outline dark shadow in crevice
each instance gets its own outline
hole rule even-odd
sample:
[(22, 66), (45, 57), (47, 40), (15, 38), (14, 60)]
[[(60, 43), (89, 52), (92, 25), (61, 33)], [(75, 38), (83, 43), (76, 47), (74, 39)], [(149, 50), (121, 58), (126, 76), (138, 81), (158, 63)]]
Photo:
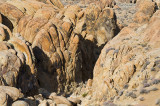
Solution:
[(6, 17), (7, 16), (2, 15), (2, 24), (6, 25), (11, 31), (12, 32), (14, 27), (13, 26), (12, 22)]
[(37, 77), (38, 83), (41, 88), (45, 88), (47, 91), (51, 92), (55, 91), (53, 92), (57, 92), (58, 87), (57, 76), (56, 67), (55, 69), (54, 64), (52, 64), (50, 59), (43, 51), (43, 50), (36, 46), (36, 47), (33, 48), (33, 52), (37, 60), (36, 63), (37, 73)]
[(32, 96), (36, 94), (38, 94), (38, 85), (36, 77), (36, 75), (32, 74), (31, 71), (30, 66), (29, 66), (26, 64), (24, 64), (20, 69), (20, 71), (18, 75), (17, 81), (17, 85), (16, 88), (20, 88), (22, 93), (26, 96)]
[(82, 79), (84, 83), (87, 81), (89, 80), (87, 79), (93, 79), (93, 72), (95, 64), (97, 60), (98, 59), (102, 49), (103, 49), (103, 48), (105, 44), (102, 45), (98, 47), (96, 44), (97, 44), (96, 42), (92, 42), (89, 40), (87, 40), (81, 37), (83, 36), (79, 35), (80, 41), (79, 47), (81, 51), (82, 57), (82, 69), (81, 67), (82, 75)]
[(116, 26), (115, 30), (114, 33), (115, 31), (114, 36), (119, 35), (117, 34), (121, 31), (117, 24), (117, 17), (115, 13), (114, 14), (114, 18)]

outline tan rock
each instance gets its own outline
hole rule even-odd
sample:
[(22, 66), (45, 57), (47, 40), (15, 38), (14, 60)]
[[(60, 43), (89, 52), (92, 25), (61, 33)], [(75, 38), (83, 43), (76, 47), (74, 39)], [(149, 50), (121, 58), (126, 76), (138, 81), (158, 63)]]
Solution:
[[(46, 89), (51, 92), (55, 91), (60, 93), (61, 92), (72, 92), (77, 85), (75, 84), (88, 79), (88, 78), (92, 78), (92, 72), (96, 59), (97, 59), (102, 47), (97, 47), (104, 44), (114, 37), (115, 22), (114, 21), (114, 13), (112, 9), (104, 7), (115, 5), (113, 0), (107, 2), (110, 4), (106, 4), (102, 7), (100, 1), (86, 1), (94, 3), (86, 8), (82, 8), (78, 5), (69, 5), (63, 8), (61, 1), (49, 0), (23, 0), (21, 1), (13, 0), (6, 3), (0, 4), (2, 9), (0, 11), (7, 20), (4, 24), (9, 29), (8, 33), (10, 38), (4, 41), (7, 41), (11, 44), (11, 48), (13, 47), (16, 53), (14, 55), (19, 59), (21, 63), (19, 66), (23, 66), (24, 68), (20, 70), (18, 68), (16, 76), (20, 77), (18, 81), (13, 84), (13, 80), (10, 81), (10, 85), (15, 86), (15, 85), (22, 89), (22, 91), (26, 93), (30, 88), (34, 88), (37, 83), (35, 78), (39, 74), (37, 78), (40, 86)], [(1, 48), (7, 50), (7, 44)], [(8, 79), (12, 79), (12, 77), (8, 77)], [(29, 78), (26, 79), (27, 74)], [(11, 23), (9, 25), (5, 23)], [(36, 68), (35, 65), (35, 60), (36, 62)], [(3, 36), (2, 40), (4, 40)], [(4, 27), (1, 28), (5, 29)]]
[(56, 96), (58, 95), (54, 92), (52, 92), (49, 96), (50, 100), (51, 99), (55, 96)]
[(43, 100), (43, 102), (42, 100), (38, 106), (47, 106), (47, 100)]
[(53, 3), (53, 5), (58, 6), (56, 7), (63, 8), (64, 7), (60, 0), (50, 0), (51, 3)]
[[(94, 16), (97, 17), (98, 19), (95, 18), (93, 21), (92, 15), (96, 15), (96, 14), (92, 14), (95, 12), (88, 13), (86, 16), (87, 32), (88, 35), (90, 35), (90, 34), (94, 36), (94, 39), (95, 37), (97, 41), (97, 45), (99, 45), (99, 46), (103, 44), (108, 41), (114, 37), (114, 31), (112, 30), (116, 29), (116, 27), (114, 21), (114, 14), (113, 10), (109, 8), (105, 8), (101, 13), (97, 14), (98, 16)], [(107, 28), (107, 26), (109, 26), (112, 28)], [(93, 11), (91, 8), (90, 11), (92, 10)], [(97, 8), (96, 11), (98, 11)]]
[(16, 26), (19, 20), (23, 15), (23, 14), (19, 9), (14, 6), (7, 3), (1, 3), (0, 6), (0, 13), (7, 17), (10, 21), (11, 19), (11, 21), (14, 27), (15, 26)]
[[(125, 90), (125, 91), (122, 96), (119, 96), (119, 100), (115, 99), (114, 98), (114, 103), (116, 103), (119, 105), (127, 105), (126, 101), (130, 101), (133, 105), (137, 103), (137, 99), (131, 97), (129, 100), (127, 96), (127, 92), (131, 92), (129, 96), (130, 96), (135, 93), (136, 96), (142, 95), (135, 92), (134, 93), (134, 89), (137, 89), (138, 91), (136, 92), (143, 92), (139, 90), (142, 86), (143, 88), (143, 81), (147, 80), (151, 81), (159, 75), (158, 71), (151, 72), (153, 71), (153, 69), (157, 70), (156, 66), (153, 64), (159, 59), (155, 58), (159, 56), (158, 52), (159, 50), (159, 36), (157, 28), (159, 27), (159, 11), (157, 11), (152, 17), (149, 22), (150, 23), (142, 25), (134, 24), (122, 29), (122, 30), (118, 35), (105, 45), (99, 57), (94, 68), (94, 74), (92, 87), (93, 91), (92, 95), (93, 97), (93, 101), (88, 103), (95, 104), (94, 100), (101, 101), (105, 100), (105, 98), (103, 97), (111, 98), (119, 94), (118, 92)], [(147, 74), (147, 78), (145, 77)], [(127, 87), (128, 89), (125, 88)]]
[(71, 102), (64, 97), (62, 96), (53, 96), (52, 98), (56, 104), (65, 104), (69, 106), (72, 106)]
[(7, 106), (8, 96), (5, 92), (0, 92), (0, 105), (3, 106)]
[(28, 103), (24, 101), (18, 100), (19, 101), (15, 101), (12, 105), (13, 106), (29, 106), (29, 104)]
[(6, 35), (4, 30), (1, 26), (0, 29), (0, 41), (4, 41), (6, 37)]
[(87, 86), (90, 87), (92, 86), (93, 80), (91, 79), (89, 79), (87, 83)]
[(81, 102), (81, 100), (77, 98), (74, 98), (70, 97), (66, 99), (68, 99), (68, 100), (75, 104), (80, 104)]
[(153, 2), (149, 0), (145, 0), (143, 1), (138, 1), (137, 4), (138, 11), (136, 12), (134, 20), (136, 23), (143, 23), (148, 22), (150, 18), (153, 14), (155, 11), (155, 2)]
[(6, 86), (0, 86), (0, 92), (3, 92), (9, 95), (14, 101), (18, 99), (20, 96), (21, 98), (21, 93), (17, 88)]

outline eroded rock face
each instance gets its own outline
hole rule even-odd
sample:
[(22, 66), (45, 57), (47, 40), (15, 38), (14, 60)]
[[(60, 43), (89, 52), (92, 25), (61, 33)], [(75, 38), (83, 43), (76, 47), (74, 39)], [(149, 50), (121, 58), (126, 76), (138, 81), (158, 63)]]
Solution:
[[(33, 53), (30, 45), (17, 33), (18, 34), (13, 34), (9, 28), (5, 25), (3, 23), (0, 23), (0, 33), (1, 31), (0, 38), (0, 45), (1, 43), (0, 52), (0, 56), (1, 60), (0, 65), (0, 85), (10, 86), (15, 87), (17, 87), (21, 89), (24, 94), (25, 92), (25, 94), (36, 87), (38, 87), (36, 79), (36, 73), (35, 61)], [(3, 18), (2, 21), (4, 21)]]
[[(1, 60), (0, 65), (1, 72), (0, 70), (1, 76), (0, 85), (3, 85), (16, 87), (21, 88), (22, 92), (26, 93), (30, 90), (37, 86), (36, 83), (36, 77), (35, 79), (36, 74), (36, 70), (34, 66), (34, 63), (30, 63), (30, 62), (29, 58), (30, 54), (27, 54), (24, 47), (23, 46), (25, 45), (28, 48), (24, 42), (24, 45), (22, 45), (18, 42), (18, 39), (15, 40), (15, 41), (12, 39), (13, 40), (9, 42), (15, 42), (13, 43), (1, 42), (2, 46), (0, 52), (0, 56)], [(12, 48), (15, 47), (16, 49), (16, 50)], [(29, 50), (28, 51), (28, 53), (30, 53)], [(32, 55), (31, 59), (33, 57)]]
[[(0, 2), (0, 83), (0, 93), (0, 105), (8, 105), (8, 100), (15, 105), (37, 105), (41, 106), (54, 105), (71, 105), (69, 106), (80, 104), (82, 99), (82, 105), (113, 105), (117, 104), (124, 105), (136, 105), (141, 102), (147, 100), (149, 95), (154, 95), (152, 91), (156, 91), (157, 95), (159, 94), (160, 85), (159, 68), (159, 22), (160, 18), (159, 11), (155, 12), (159, 7), (158, 0), (80, 0), (71, 1), (73, 0), (64, 1), (56, 0), (2, 0)], [(32, 97), (23, 97), (20, 93), (20, 89), (25, 96), (31, 95), (36, 93), (38, 87), (42, 87), (42, 91)], [(66, 99), (64, 96), (73, 92), (81, 98), (72, 96)], [(157, 99), (156, 104), (159, 104), (159, 99)], [(10, 96), (13, 101), (10, 101)], [(155, 98), (150, 99), (154, 100)]]
[[(114, 11), (112, 9), (108, 8), (103, 9), (101, 13), (101, 11), (100, 7), (96, 6), (90, 6), (92, 7), (88, 7), (87, 10), (88, 12), (86, 14), (86, 30), (87, 36), (86, 34), (86, 39), (88, 38), (90, 40), (96, 40), (98, 46), (102, 46), (100, 45), (104, 44), (115, 36), (115, 32), (116, 28), (114, 17)], [(90, 39), (91, 37), (92, 35), (92, 39)]]
[[(124, 103), (121, 101), (127, 100), (128, 97), (131, 97), (130, 103), (134, 104), (133, 100), (137, 100), (138, 101), (137, 97), (138, 97), (142, 94), (144, 90), (140, 90), (144, 87), (143, 83), (146, 79), (146, 81), (151, 84), (148, 86), (152, 86), (155, 85), (150, 83), (155, 80), (159, 80), (159, 72), (157, 68), (159, 59), (159, 30), (156, 29), (159, 27), (159, 13), (160, 11), (157, 11), (151, 19), (148, 24), (139, 25), (135, 24), (130, 25), (130, 26), (125, 28), (112, 40), (104, 47), (98, 60), (94, 68), (93, 87), (92, 85), (93, 91), (93, 97), (97, 101), (104, 101), (109, 98), (114, 102), (116, 103), (120, 103), (124, 105), (128, 105)], [(145, 84), (145, 88), (147, 86), (148, 88), (147, 84)], [(123, 93), (119, 93), (123, 91)]]
[(15, 102), (11, 105), (14, 106), (29, 106), (29, 104), (24, 101), (19, 101), (21, 100)]
[(148, 22), (150, 18), (153, 14), (155, 12), (156, 6), (155, 8), (156, 5), (154, 4), (156, 3), (151, 0), (145, 0), (143, 1), (139, 0), (138, 2), (137, 0), (136, 7), (138, 10), (135, 15), (134, 20), (135, 22), (140, 23), (144, 23)]
[(1, 92), (0, 97), (0, 105), (3, 106), (7, 106), (8, 99), (8, 95), (4, 92)]
[[(65, 92), (72, 91), (78, 85), (75, 83), (79, 83), (93, 77), (93, 68), (96, 61), (100, 52), (104, 45), (116, 35), (116, 28), (115, 15), (113, 10), (107, 7), (112, 7), (116, 4), (113, 0), (109, 1), (99, 1), (98, 4), (93, 4), (87, 7), (86, 10), (81, 9), (79, 5), (73, 5), (62, 8), (60, 1), (48, 0), (50, 1), (41, 1), (37, 0), (33, 1), (28, 0), (20, 1), (8, 1), (4, 3), (0, 4), (1, 8), (0, 13), (3, 15), (2, 20), (5, 19), (4, 25), (8, 26), (9, 19), (12, 27), (8, 28), (11, 30), (11, 34), (2, 36), (2, 40), (6, 40), (7, 36), (12, 36), (12, 32), (14, 33), (18, 33), (27, 41), (31, 44), (31, 48), (33, 49), (33, 53), (29, 53), (30, 52), (20, 50), (20, 51), (24, 53), (26, 57), (26, 63), (31, 69), (31, 73), (33, 74), (35, 73), (34, 66), (34, 61), (33, 54), (34, 54), (37, 61), (36, 66), (38, 70), (38, 81), (40, 86), (45, 88), (49, 91)], [(20, 49), (14, 41), (17, 39), (9, 40), (15, 47), (18, 52)], [(26, 50), (27, 46), (23, 45)], [(17, 42), (21, 42), (20, 40)]]

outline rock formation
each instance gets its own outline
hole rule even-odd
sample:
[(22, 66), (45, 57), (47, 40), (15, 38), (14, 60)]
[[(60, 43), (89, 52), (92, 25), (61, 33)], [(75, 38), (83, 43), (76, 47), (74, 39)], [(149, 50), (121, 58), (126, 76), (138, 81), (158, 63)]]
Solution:
[(155, 103), (151, 102), (149, 105), (160, 104), (159, 99), (155, 98), (149, 99), (149, 97), (159, 92), (160, 87), (159, 84), (160, 80), (159, 75), (159, 24), (160, 17), (159, 4), (159, 0), (76, 0), (1, 0), (0, 3), (0, 72), (0, 105), (5, 106), (9, 105), (18, 106), (28, 106), (66, 105), (70, 106), (80, 104), (83, 106), (88, 105), (137, 105), (146, 104), (147, 100), (153, 100), (157, 99)]
[[(91, 100), (92, 101), (88, 104), (94, 103), (93, 104), (99, 103), (97, 104), (108, 102), (106, 101), (111, 101), (116, 104), (127, 105), (137, 105), (137, 101), (139, 104), (140, 102), (139, 98), (144, 96), (145, 92), (146, 94), (154, 92), (154, 90), (152, 90), (155, 86), (155, 84), (159, 84), (159, 73), (158, 68), (156, 68), (158, 65), (159, 49), (158, 44), (159, 46), (159, 38), (158, 40), (159, 34), (157, 29), (159, 26), (159, 14), (160, 10), (155, 13), (153, 8), (148, 11), (144, 15), (146, 18), (150, 13), (151, 20), (148, 16), (149, 23), (138, 24), (134, 23), (135, 24), (129, 24), (129, 26), (122, 29), (120, 33), (114, 38), (106, 44), (101, 53), (99, 59), (98, 59), (94, 68), (94, 72), (92, 88), (92, 92), (93, 101)], [(142, 4), (148, 8), (151, 6), (152, 2), (147, 6), (148, 1), (146, 1), (146, 2)], [(145, 8), (138, 7), (142, 9), (145, 11)], [(154, 105), (153, 101), (151, 104)], [(152, 16), (153, 12), (155, 14)], [(139, 11), (135, 14), (139, 13)], [(159, 85), (156, 86), (159, 87)]]
[[(26, 0), (22, 1), (12, 0), (0, 4), (0, 12), (2, 15), (2, 24), (6, 25), (13, 33), (18, 33), (30, 44), (36, 59), (36, 66), (37, 70), (38, 82), (40, 86), (45, 88), (50, 91), (55, 91), (59, 92), (66, 91), (73, 91), (77, 84), (88, 79), (93, 77), (93, 69), (94, 65), (103, 46), (105, 44), (117, 34), (117, 28), (115, 20), (115, 15), (113, 10), (107, 7), (113, 2), (106, 3), (103, 7), (101, 5), (103, 1), (96, 5), (92, 5), (88, 6), (85, 10), (81, 9), (78, 5), (74, 5), (63, 7), (57, 4), (61, 4), (60, 1), (56, 1), (52, 0), (49, 4), (48, 1), (42, 1), (44, 2)], [(27, 54), (31, 59), (31, 55)], [(32, 63), (28, 63), (30, 67)], [(85, 46), (87, 43), (88, 47)], [(1, 39), (4, 40), (4, 38)]]

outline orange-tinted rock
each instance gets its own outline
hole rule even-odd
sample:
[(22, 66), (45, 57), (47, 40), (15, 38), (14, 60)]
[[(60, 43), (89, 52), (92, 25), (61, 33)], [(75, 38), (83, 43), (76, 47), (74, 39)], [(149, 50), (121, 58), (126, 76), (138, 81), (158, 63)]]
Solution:
[(60, 0), (50, 0), (50, 2), (54, 4), (56, 6), (60, 8), (63, 8), (64, 7)]
[[(11, 43), (17, 53), (16, 57), (20, 58), (21, 63), (20, 67), (24, 65), (24, 71), (28, 70), (27, 72), (21, 75), (20, 79), (24, 80), (24, 84), (20, 82), (19, 86), (23, 92), (29, 91), (29, 87), (26, 86), (30, 81), (31, 85), (37, 82), (33, 81), (36, 76), (38, 73), (38, 81), (40, 86), (47, 89), (49, 91), (66, 92), (64, 93), (72, 92), (75, 87), (77, 82), (81, 82), (87, 80), (88, 78), (92, 78), (92, 70), (95, 62), (99, 54), (102, 47), (97, 47), (106, 43), (115, 36), (115, 31), (116, 25), (115, 23), (113, 10), (109, 8), (104, 8), (105, 7), (114, 5), (114, 1), (109, 1), (102, 7), (97, 1), (93, 2), (99, 4), (93, 4), (86, 9), (82, 8), (77, 5), (72, 5), (64, 7), (61, 5), (60, 1), (50, 0), (44, 0), (43, 2), (39, 0), (26, 0), (22, 1), (8, 1), (8, 3), (2, 4), (1, 3), (1, 7), (5, 7), (4, 10), (7, 8), (13, 8), (7, 11), (0, 10), (6, 19), (11, 20), (11, 26), (13, 23), (13, 28), (9, 28), (9, 43)], [(28, 71), (29, 77), (27, 81), (25, 76)], [(15, 34), (12, 34), (12, 32), (17, 33), (19, 37), (15, 37)], [(7, 27), (10, 25), (3, 24)], [(36, 67), (35, 64), (35, 59), (36, 61)], [(84, 33), (81, 35), (82, 31)], [(31, 52), (33, 48), (33, 53)], [(14, 16), (10, 16), (10, 14)], [(26, 46), (26, 42), (28, 43)], [(28, 66), (26, 69), (26, 65)]]
[(136, 5), (137, 5), (138, 10), (135, 15), (134, 20), (136, 23), (144, 23), (148, 22), (151, 17), (155, 11), (155, 2), (153, 2), (149, 0), (145, 0), (143, 1), (138, 1)]
[(93, 35), (94, 37), (97, 41), (97, 45), (99, 45), (99, 46), (110, 40), (110, 39), (114, 37), (115, 33), (116, 27), (114, 20), (114, 13), (112, 9), (108, 8), (103, 9), (103, 10), (100, 14), (100, 10), (97, 9), (99, 8), (92, 9), (91, 7), (90, 12), (88, 10), (88, 13), (86, 15), (86, 20), (87, 34), (89, 35)]
[[(36, 69), (34, 66), (35, 64), (33, 60), (32, 60), (34, 57), (32, 53), (31, 52), (31, 47), (29, 50), (29, 47), (24, 42), (17, 38), (13, 38), (8, 42), (10, 43), (5, 42), (1, 42), (1, 47), (0, 51), (1, 63), (0, 62), (1, 68), (0, 66), (1, 70), (0, 69), (1, 76), (0, 85), (7, 85), (15, 87), (17, 87), (21, 88), (22, 92), (26, 93), (27, 92), (32, 89), (36, 86), (36, 78), (35, 80), (36, 73)], [(30, 76), (30, 78), (26, 78), (26, 76)], [(29, 87), (28, 84), (31, 84)], [(13, 48), (14, 46), (14, 50)]]
[(14, 6), (7, 3), (1, 3), (0, 6), (0, 13), (7, 17), (10, 21), (11, 19), (11, 21), (13, 24), (13, 26), (16, 26), (19, 20), (23, 15), (23, 14), (19, 9)]
[[(158, 66), (159, 62), (159, 58), (157, 58), (159, 55), (159, 46), (158, 48), (159, 42), (159, 30), (156, 29), (159, 27), (159, 11), (157, 11), (150, 20), (148, 24), (143, 25), (133, 24), (125, 28), (123, 28), (121, 32), (107, 44), (106, 44), (101, 53), (101, 54), (98, 59), (94, 68), (94, 72), (93, 83), (92, 85), (93, 91), (92, 95), (94, 99), (90, 103), (94, 102), (95, 98), (97, 101), (105, 99), (104, 97), (111, 98), (115, 96), (119, 97), (119, 100), (115, 99), (114, 100), (115, 103), (123, 105), (126, 105), (125, 100), (132, 104), (136, 104), (138, 100), (135, 99), (136, 97), (141, 95), (142, 93), (143, 92), (139, 91), (143, 86), (143, 82), (144, 80), (151, 81), (158, 78), (159, 80), (159, 72), (158, 72), (156, 67)], [(118, 96), (121, 91), (124, 91), (121, 96)], [(129, 97), (127, 96), (127, 92), (133, 92), (128, 95)], [(135, 93), (135, 96), (130, 96), (130, 95), (134, 93)], [(138, 90), (134, 92), (134, 89)], [(131, 97), (131, 99), (127, 99), (130, 97)], [(137, 93), (142, 92), (140, 94)], [(156, 66), (155, 64), (156, 61)]]
[(0, 92), (3, 92), (9, 95), (14, 101), (18, 99), (20, 96), (21, 98), (21, 93), (17, 88), (6, 86), (0, 86)]
[(4, 30), (1, 26), (0, 29), (0, 41), (4, 41), (6, 37), (6, 35)]

